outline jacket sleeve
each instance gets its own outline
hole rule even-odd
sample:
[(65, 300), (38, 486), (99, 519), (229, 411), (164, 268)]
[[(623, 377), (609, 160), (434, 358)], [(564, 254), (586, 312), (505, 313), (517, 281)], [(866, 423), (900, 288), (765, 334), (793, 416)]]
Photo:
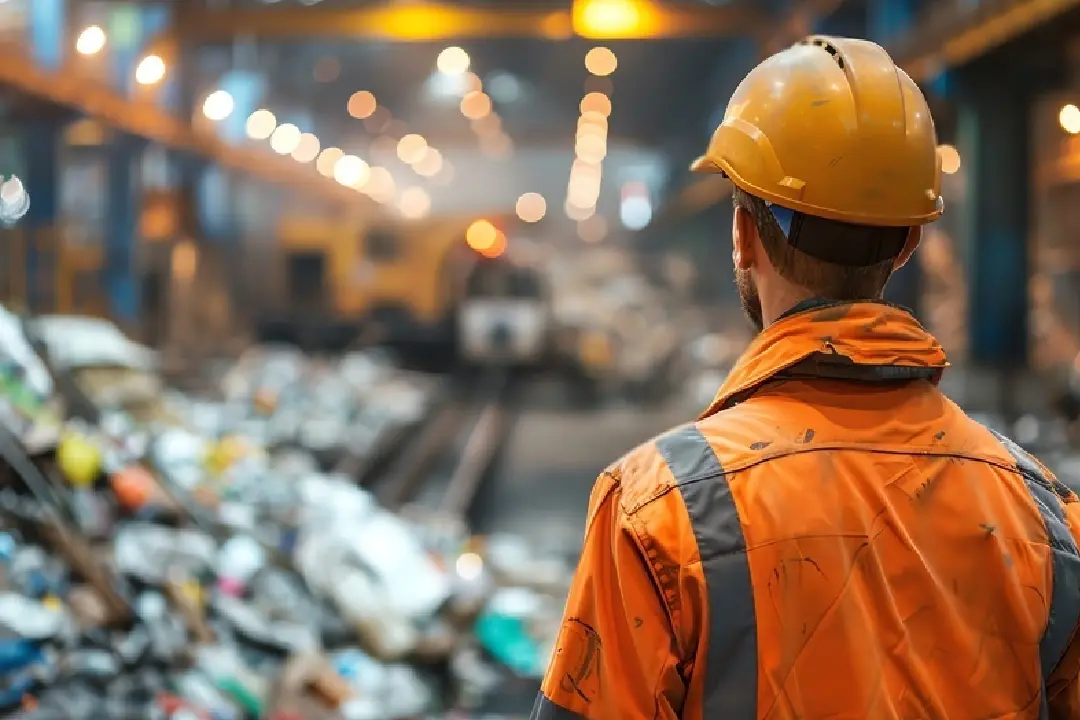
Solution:
[[(1071, 641), (1048, 683), (1047, 692), (1050, 720), (1080, 720), (1080, 634), (1074, 629)], [(1074, 496), (1065, 500), (1063, 504), (1070, 532), (1076, 544), (1080, 548), (1080, 501)], [(1080, 558), (1073, 561), (1080, 565)]]
[(676, 645), (669, 616), (637, 539), (620, 508), (619, 499), (621, 494), (617, 472), (601, 474), (593, 490), (584, 546), (569, 595), (556, 647), (530, 720), (672, 720), (678, 718), (686, 688), (679, 672)]

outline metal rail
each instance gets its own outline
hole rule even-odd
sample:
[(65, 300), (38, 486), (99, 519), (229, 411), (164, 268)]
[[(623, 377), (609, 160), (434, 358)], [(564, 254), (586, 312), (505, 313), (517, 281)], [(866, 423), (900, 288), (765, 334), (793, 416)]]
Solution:
[[(414, 444), (404, 448), (398, 466), (390, 470), (378, 495), (387, 507), (395, 511), (415, 501), (426, 491), (438, 490), (441, 494), (435, 511), (449, 519), (464, 520), (493, 464), (512, 424), (513, 411), (508, 399), (514, 382), (508, 373), (500, 372), (479, 378), (464, 391), (462, 397), (447, 404)], [(440, 466), (452, 467), (448, 475), (439, 472)], [(445, 479), (445, 488), (435, 488)]]

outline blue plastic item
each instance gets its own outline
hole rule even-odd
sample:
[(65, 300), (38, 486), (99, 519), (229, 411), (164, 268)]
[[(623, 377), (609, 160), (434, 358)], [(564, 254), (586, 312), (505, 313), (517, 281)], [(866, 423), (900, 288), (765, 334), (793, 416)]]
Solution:
[(44, 656), (39, 648), (32, 642), (22, 639), (10, 639), (8, 640), (0, 640), (0, 673), (10, 673), (44, 661)]
[(0, 533), (0, 560), (6, 563), (11, 560), (17, 547), (17, 544), (13, 536), (9, 533)]
[(15, 677), (6, 680), (5, 686), (0, 692), (0, 709), (9, 710), (20, 706), (24, 697), (33, 690), (37, 682), (36, 676), (32, 672), (24, 671)]

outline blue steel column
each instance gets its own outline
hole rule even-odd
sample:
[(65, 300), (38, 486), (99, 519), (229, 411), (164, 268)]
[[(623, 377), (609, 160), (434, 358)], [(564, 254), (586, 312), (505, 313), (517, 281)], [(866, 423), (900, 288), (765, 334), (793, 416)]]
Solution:
[(886, 45), (904, 36), (912, 27), (915, 11), (915, 0), (871, 0), (868, 6), (867, 27), (869, 37), (879, 44)]
[(33, 59), (38, 65), (53, 70), (58, 69), (63, 63), (65, 42), (67, 38), (67, 4), (65, 0), (34, 0), (29, 3), (29, 37)]
[(107, 191), (105, 257), (104, 271), (108, 303), (111, 315), (119, 323), (130, 327), (138, 321), (140, 300), (137, 231), (139, 203), (136, 195), (138, 167), (137, 161), (144, 146), (143, 141), (127, 136), (121, 136), (114, 139), (108, 148), (107, 170), (108, 176)]
[(970, 359), (974, 365), (999, 369), (1021, 369), (1028, 360), (1029, 262), (1029, 113), (1033, 89), (999, 64), (980, 63), (965, 70), (960, 80), (962, 93), (959, 119), (958, 146), (968, 170), (968, 203), (966, 257), (970, 290), (968, 326)]
[(27, 310), (34, 313), (42, 308), (40, 290), (43, 284), (52, 285), (51, 281), (46, 283), (38, 254), (39, 246), (48, 235), (57, 231), (59, 212), (60, 158), (63, 124), (58, 122), (38, 121), (26, 124), (22, 131), (25, 170), (24, 185), (31, 199), (31, 205), (23, 223), (25, 231)]

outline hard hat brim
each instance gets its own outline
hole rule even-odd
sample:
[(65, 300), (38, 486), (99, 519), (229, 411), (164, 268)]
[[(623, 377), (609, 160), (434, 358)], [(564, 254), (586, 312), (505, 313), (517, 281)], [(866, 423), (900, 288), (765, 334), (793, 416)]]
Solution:
[(711, 158), (707, 155), (702, 155), (696, 159), (690, 164), (689, 169), (692, 173), (715, 174), (725, 174), (722, 168)]

